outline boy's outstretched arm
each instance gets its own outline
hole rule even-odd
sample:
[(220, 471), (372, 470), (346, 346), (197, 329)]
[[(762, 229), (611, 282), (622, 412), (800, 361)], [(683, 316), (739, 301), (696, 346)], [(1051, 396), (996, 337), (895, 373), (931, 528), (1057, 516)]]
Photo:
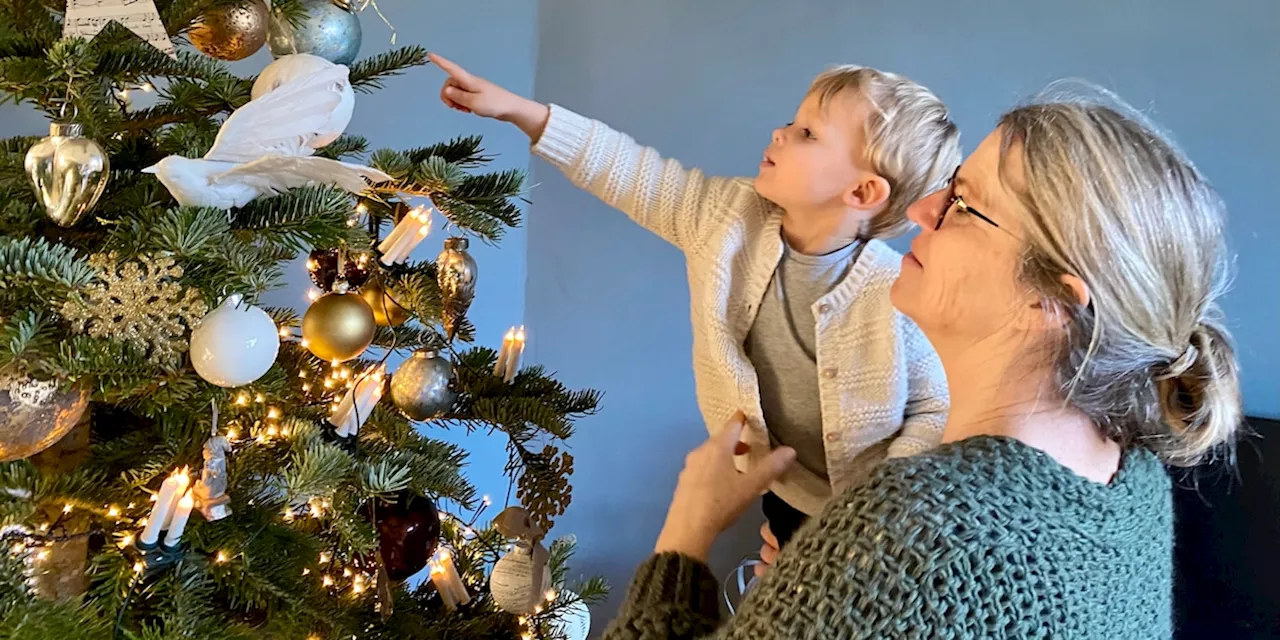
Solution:
[(698, 169), (687, 169), (675, 160), (665, 159), (654, 149), (638, 144), (633, 138), (557, 105), (546, 105), (516, 94), (471, 73), (442, 56), (431, 54), (431, 60), (449, 75), (441, 89), (441, 100), (452, 109), (513, 123), (530, 137), (534, 152), (560, 169), (574, 184), (630, 216), (633, 220), (686, 252), (694, 249), (720, 216), (743, 211), (759, 198), (748, 184), (738, 180), (706, 177)]

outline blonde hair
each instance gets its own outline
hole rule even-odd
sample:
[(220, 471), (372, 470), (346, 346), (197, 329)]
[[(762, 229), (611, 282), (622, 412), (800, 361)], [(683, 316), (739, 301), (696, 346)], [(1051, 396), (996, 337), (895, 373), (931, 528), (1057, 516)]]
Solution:
[[(1236, 359), (1217, 301), (1227, 287), (1224, 202), (1187, 157), (1139, 113), (1107, 91), (1092, 87), (1088, 96), (1058, 84), (1031, 103), (1005, 114), (1000, 121), (1002, 136), (1001, 177), (1031, 213), (1024, 235), (1028, 245), (1023, 266), (1023, 277), (1070, 319), (1068, 337), (1056, 357), (1056, 377), (1067, 401), (1090, 416), (1107, 436), (1123, 444), (1149, 447), (1169, 464), (1189, 466), (1222, 449), (1231, 454), (1242, 411)], [(1073, 274), (1087, 283), (1091, 301), (1082, 307), (1061, 281), (1062, 274)], [(1010, 150), (1018, 147), (1026, 184), (1017, 189), (1008, 181)]]
[(960, 132), (942, 101), (925, 87), (900, 75), (857, 65), (840, 65), (826, 70), (813, 81), (809, 93), (818, 96), (822, 106), (844, 91), (856, 92), (871, 108), (865, 123), (865, 158), (872, 170), (888, 181), (891, 190), (883, 211), (868, 222), (862, 233), (865, 238), (892, 238), (906, 233), (912, 227), (905, 214), (909, 205), (927, 194), (942, 188), (962, 159), (959, 143)]

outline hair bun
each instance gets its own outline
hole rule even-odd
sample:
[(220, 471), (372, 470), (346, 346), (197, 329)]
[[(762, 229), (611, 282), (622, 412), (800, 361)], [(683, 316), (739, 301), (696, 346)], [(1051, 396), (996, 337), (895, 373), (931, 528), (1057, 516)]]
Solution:
[(1160, 407), (1164, 425), (1169, 430), (1155, 435), (1152, 447), (1172, 464), (1189, 465), (1197, 463), (1220, 446), (1230, 444), (1241, 421), (1241, 400), (1236, 359), (1226, 331), (1213, 319), (1197, 324), (1184, 351), (1168, 365), (1164, 372), (1155, 376)]
[(1163, 381), (1179, 377), (1188, 371), (1196, 362), (1200, 355), (1202, 349), (1208, 349), (1208, 343), (1211, 339), (1206, 330), (1205, 325), (1197, 324), (1189, 342), (1181, 354), (1168, 365), (1164, 372), (1156, 376), (1156, 381)]

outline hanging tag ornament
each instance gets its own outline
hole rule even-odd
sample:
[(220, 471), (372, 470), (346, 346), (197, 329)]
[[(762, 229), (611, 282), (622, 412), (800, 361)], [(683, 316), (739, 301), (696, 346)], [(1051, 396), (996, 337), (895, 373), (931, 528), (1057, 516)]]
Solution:
[(453, 339), (475, 296), (477, 273), (477, 264), (468, 251), (468, 239), (460, 237), (445, 239), (444, 248), (436, 260), (437, 280), (444, 308), (443, 319), (448, 339)]
[(108, 156), (96, 142), (83, 136), (82, 124), (55, 122), (50, 125), (50, 134), (36, 143), (27, 152), (24, 165), (37, 199), (44, 205), (47, 215), (61, 227), (71, 227), (96, 204), (107, 184), (110, 166)]

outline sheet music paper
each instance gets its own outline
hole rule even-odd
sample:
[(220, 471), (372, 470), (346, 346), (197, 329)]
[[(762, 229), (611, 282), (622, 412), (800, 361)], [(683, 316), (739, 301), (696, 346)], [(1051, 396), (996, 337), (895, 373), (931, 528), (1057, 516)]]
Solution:
[(79, 37), (92, 40), (110, 21), (116, 21), (171, 57), (176, 58), (175, 48), (166, 31), (153, 0), (69, 0), (64, 19), (64, 38)]

